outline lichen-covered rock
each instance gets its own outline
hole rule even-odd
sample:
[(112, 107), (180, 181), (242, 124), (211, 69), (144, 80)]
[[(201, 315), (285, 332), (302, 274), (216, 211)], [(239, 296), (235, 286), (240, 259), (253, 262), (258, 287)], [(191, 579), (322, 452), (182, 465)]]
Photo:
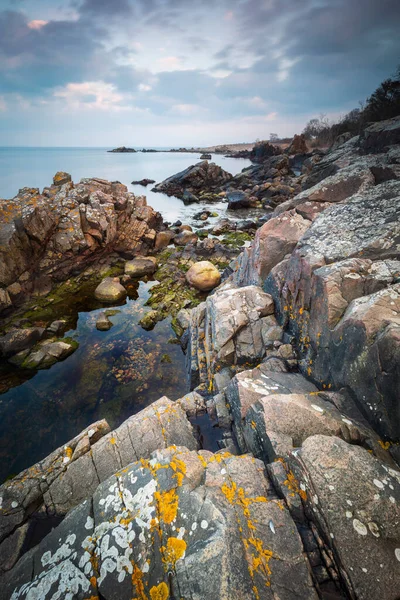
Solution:
[(341, 413), (332, 403), (314, 393), (307, 394), (301, 393), (282, 394), (278, 391), (259, 398), (247, 411), (242, 428), (247, 449), (267, 463), (272, 462), (278, 458), (287, 458), (293, 449), (300, 447), (307, 438), (317, 434), (335, 436), (339, 437), (352, 444), (362, 445), (385, 461), (391, 463), (390, 454), (381, 447), (379, 438), (371, 429)]
[(154, 453), (151, 459), (134, 463), (102, 483), (91, 498), (72, 511), (60, 525), (18, 563), (10, 573), (3, 578), (0, 594), (1, 600), (37, 597), (48, 600), (55, 594), (77, 598), (100, 596), (106, 600), (139, 598), (155, 600), (174, 598), (196, 598), (203, 600), (271, 600), (278, 597), (288, 600), (316, 600), (317, 596), (308, 569), (300, 536), (288, 511), (267, 480), (262, 463), (249, 456), (235, 457), (226, 453), (214, 455), (205, 451), (197, 453), (178, 446)]
[(400, 269), (398, 246), (400, 231), (400, 182), (388, 181), (350, 198), (346, 204), (332, 206), (316, 218), (281, 271), (273, 270), (264, 284), (264, 289), (273, 296), (283, 325), (295, 335), (302, 358), (301, 368), (321, 386), (333, 385), (336, 390), (345, 387), (354, 395), (363, 414), (380, 434), (394, 440), (399, 440), (400, 420), (397, 398), (400, 377), (397, 359), (399, 348), (399, 317), (400, 311), (398, 281)]
[(201, 291), (209, 291), (218, 286), (221, 280), (221, 276), (219, 271), (213, 264), (208, 261), (199, 261), (192, 265), (186, 274), (186, 281), (192, 286)]
[(361, 447), (348, 444), (339, 438), (317, 435), (307, 439), (289, 462), (292, 469), (292, 494), (297, 495), (296, 489), (300, 492), (308, 520), (315, 524), (324, 543), (329, 550), (324, 555), (331, 556), (346, 587), (348, 597), (364, 600), (394, 600), (398, 598), (400, 575), (400, 472), (387, 466)]
[(42, 531), (46, 531), (46, 518), (62, 517), (70, 510), (94, 492), (98, 484), (134, 461), (149, 458), (153, 451), (173, 445), (183, 445), (192, 450), (198, 447), (185, 411), (186, 409), (164, 397), (125, 421), (116, 430), (111, 431), (106, 421), (100, 421), (91, 425), (64, 446), (55, 451), (41, 462), (24, 471), (0, 487), (0, 555), (4, 553), (6, 546), (18, 559), (17, 545), (20, 550), (24, 545), (17, 536), (10, 540), (10, 535), (28, 523), (29, 527), (20, 532), (27, 541), (34, 531), (38, 518), (42, 524)]
[(114, 303), (122, 300), (126, 298), (127, 293), (126, 289), (122, 286), (118, 277), (106, 277), (97, 287), (94, 292), (95, 298), (102, 302), (109, 303)]
[(235, 427), (240, 449), (246, 451), (246, 444), (243, 432), (243, 428), (245, 424), (245, 419), (250, 408), (253, 404), (262, 398), (278, 394), (303, 394), (316, 393), (317, 389), (312, 383), (307, 380), (299, 373), (275, 372), (271, 371), (267, 363), (261, 363), (257, 368), (250, 370), (240, 372), (232, 379), (226, 390), (226, 396), (234, 421)]
[(371, 124), (369, 127), (365, 128), (360, 137), (360, 145), (363, 151), (369, 153), (373, 153), (385, 151), (391, 146), (400, 144), (400, 119), (398, 116), (390, 119)]
[(152, 275), (157, 269), (157, 258), (150, 256), (136, 256), (134, 259), (125, 263), (125, 274), (129, 276), (134, 278), (138, 278), (142, 277), (146, 275)]
[(194, 232), (185, 229), (180, 231), (180, 233), (175, 236), (174, 237), (172, 241), (177, 246), (184, 246), (190, 243), (196, 243), (198, 239), (198, 235)]

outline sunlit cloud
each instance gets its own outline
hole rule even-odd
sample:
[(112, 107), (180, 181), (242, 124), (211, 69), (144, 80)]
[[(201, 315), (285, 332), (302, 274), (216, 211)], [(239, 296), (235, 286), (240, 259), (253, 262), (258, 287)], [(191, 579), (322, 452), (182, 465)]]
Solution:
[(80, 83), (68, 83), (65, 87), (57, 89), (52, 96), (65, 100), (66, 104), (74, 108), (79, 108), (103, 110), (129, 110), (130, 107), (122, 104), (124, 97), (121, 93), (119, 93), (114, 85), (101, 81), (91, 81)]
[(141, 83), (141, 84), (138, 85), (138, 90), (142, 92), (147, 92), (152, 90), (152, 86), (149, 86), (151, 85)]
[(41, 29), (49, 23), (49, 21), (43, 20), (33, 20), (29, 22), (28, 21), (27, 25), (29, 29), (35, 30), (39, 30)]

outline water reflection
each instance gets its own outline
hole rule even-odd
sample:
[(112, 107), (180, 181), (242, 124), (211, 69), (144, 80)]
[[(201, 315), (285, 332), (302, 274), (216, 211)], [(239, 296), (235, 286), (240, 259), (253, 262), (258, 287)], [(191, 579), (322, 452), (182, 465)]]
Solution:
[[(164, 394), (175, 400), (188, 391), (183, 354), (179, 345), (172, 343), (174, 335), (169, 318), (160, 323), (151, 331), (145, 331), (137, 324), (148, 308), (144, 306), (149, 296), (149, 288), (157, 282), (140, 283), (137, 290), (137, 300), (132, 298), (135, 294), (133, 289), (125, 305), (117, 307), (119, 312), (109, 318), (115, 324), (109, 331), (99, 332), (95, 325), (98, 314), (104, 309), (84, 310), (82, 297), (77, 298), (77, 323), (75, 328), (65, 334), (79, 341), (79, 349), (65, 361), (54, 365), (51, 369), (37, 372), (34, 376), (0, 396), (0, 481), (34, 463), (65, 442), (94, 420), (106, 418), (112, 428)], [(8, 375), (3, 368), (3, 375), (17, 380), (17, 376), (27, 376), (16, 369), (8, 369)]]

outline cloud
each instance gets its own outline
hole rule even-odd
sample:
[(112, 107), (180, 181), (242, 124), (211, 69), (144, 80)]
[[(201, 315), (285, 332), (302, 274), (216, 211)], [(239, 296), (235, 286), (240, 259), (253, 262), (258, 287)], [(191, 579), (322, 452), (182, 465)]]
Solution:
[(124, 99), (123, 95), (119, 94), (114, 85), (106, 83), (103, 81), (89, 81), (81, 83), (69, 83), (64, 87), (59, 89), (54, 92), (53, 96), (64, 100), (69, 106), (79, 110), (79, 108), (101, 110), (126, 110), (131, 107), (120, 104)]
[(171, 111), (175, 113), (177, 113), (181, 115), (193, 115), (198, 113), (202, 111), (202, 109), (199, 105), (193, 104), (177, 104), (172, 106)]
[(144, 92), (148, 92), (152, 90), (152, 87), (149, 85), (148, 84), (140, 83), (138, 86), (138, 90)]
[(28, 22), (27, 25), (29, 29), (38, 30), (42, 29), (43, 27), (47, 25), (49, 21), (36, 19)]
[(7, 105), (4, 96), (0, 96), (0, 112), (5, 112), (7, 109)]

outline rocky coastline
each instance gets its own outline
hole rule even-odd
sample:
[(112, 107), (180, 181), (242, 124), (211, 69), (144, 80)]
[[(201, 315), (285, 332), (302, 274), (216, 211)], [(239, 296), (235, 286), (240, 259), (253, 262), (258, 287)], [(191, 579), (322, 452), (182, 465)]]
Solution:
[[(27, 368), (46, 368), (67, 357), (65, 328), (48, 306), (60, 305), (67, 288), (90, 280), (95, 297), (105, 305), (124, 298), (133, 279), (155, 277), (143, 326), (149, 329), (169, 315), (185, 353), (191, 391), (175, 402), (162, 397), (112, 430), (106, 420), (95, 422), (50, 455), (0, 486), (0, 599), (111, 598), (227, 600), (302, 599), (396, 600), (400, 590), (400, 117), (367, 126), (361, 134), (334, 145), (328, 152), (309, 151), (300, 135), (283, 151), (264, 143), (251, 149), (253, 165), (234, 177), (212, 163), (202, 161), (156, 185), (156, 190), (200, 205), (193, 224), (169, 223), (121, 183), (88, 178), (75, 185), (67, 173), (57, 173), (52, 186), (42, 191), (24, 188), (14, 200), (0, 202), (0, 311), (3, 323), (0, 338), (1, 360), (25, 361)], [(230, 210), (260, 210), (256, 219), (225, 218), (209, 226), (210, 211), (201, 211), (201, 202), (225, 199)], [(205, 423), (219, 431), (218, 452), (210, 448), (201, 432)], [(32, 300), (47, 314), (47, 321), (28, 314)]]

